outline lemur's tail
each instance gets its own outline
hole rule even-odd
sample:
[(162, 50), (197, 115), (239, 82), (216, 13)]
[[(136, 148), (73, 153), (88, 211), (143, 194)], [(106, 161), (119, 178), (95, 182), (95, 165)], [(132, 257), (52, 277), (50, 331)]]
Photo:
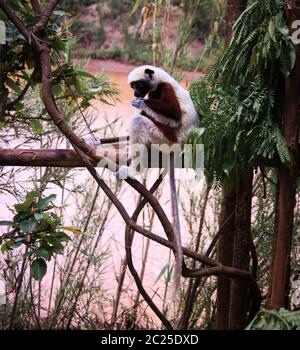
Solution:
[(179, 215), (178, 201), (177, 196), (175, 178), (175, 166), (174, 153), (171, 153), (170, 158), (170, 182), (171, 202), (173, 222), (174, 229), (175, 243), (175, 262), (173, 274), (173, 280), (172, 285), (168, 292), (167, 296), (167, 300), (170, 301), (174, 300), (180, 288), (181, 277), (183, 260), (183, 255), (181, 239), (181, 235)]

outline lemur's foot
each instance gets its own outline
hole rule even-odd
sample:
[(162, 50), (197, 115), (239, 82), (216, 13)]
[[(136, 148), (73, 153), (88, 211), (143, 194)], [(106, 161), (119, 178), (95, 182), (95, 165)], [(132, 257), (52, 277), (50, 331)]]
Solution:
[(136, 173), (133, 168), (132, 168), (128, 166), (125, 165), (121, 166), (116, 174), (115, 174), (117, 179), (120, 180), (124, 180), (128, 178), (128, 177), (133, 178)]
[(83, 136), (82, 139), (85, 143), (93, 147), (97, 146), (97, 145), (101, 144), (101, 141), (94, 136), (90, 134)]

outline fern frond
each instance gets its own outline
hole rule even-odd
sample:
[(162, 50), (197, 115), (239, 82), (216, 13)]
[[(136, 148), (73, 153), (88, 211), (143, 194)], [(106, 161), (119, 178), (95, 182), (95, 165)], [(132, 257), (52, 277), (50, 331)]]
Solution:
[(282, 114), (280, 83), (283, 74), (289, 74), (293, 67), (294, 51), (282, 11), (283, 0), (257, 0), (252, 2), (242, 14), (234, 25), (234, 35), (227, 50), (212, 68), (206, 78), (193, 84), (190, 91), (193, 102), (202, 116), (202, 125), (205, 130), (203, 137), (205, 148), (205, 163), (206, 173), (211, 181), (234, 175), (237, 169), (247, 168), (262, 158), (278, 158), (284, 163), (289, 161), (289, 152), (284, 138), (280, 129)]

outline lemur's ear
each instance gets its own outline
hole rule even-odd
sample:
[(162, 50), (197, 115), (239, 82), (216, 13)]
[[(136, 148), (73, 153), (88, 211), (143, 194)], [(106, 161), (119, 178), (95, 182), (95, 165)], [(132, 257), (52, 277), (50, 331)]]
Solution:
[(153, 70), (149, 69), (145, 69), (145, 74), (149, 76), (149, 77), (151, 80), (155, 72)]

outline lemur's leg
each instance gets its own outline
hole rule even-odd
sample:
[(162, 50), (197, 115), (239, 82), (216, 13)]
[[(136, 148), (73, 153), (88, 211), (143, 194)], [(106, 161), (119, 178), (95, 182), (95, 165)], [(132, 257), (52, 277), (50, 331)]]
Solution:
[(131, 160), (130, 166), (121, 166), (116, 176), (120, 179), (124, 179), (129, 176), (133, 177), (135, 175), (140, 172), (140, 165), (141, 155), (138, 153), (147, 150), (144, 148), (149, 148), (153, 144), (161, 144), (167, 142), (164, 135), (151, 120), (137, 112), (134, 116), (129, 126), (130, 143), (129, 148), (129, 157)]

